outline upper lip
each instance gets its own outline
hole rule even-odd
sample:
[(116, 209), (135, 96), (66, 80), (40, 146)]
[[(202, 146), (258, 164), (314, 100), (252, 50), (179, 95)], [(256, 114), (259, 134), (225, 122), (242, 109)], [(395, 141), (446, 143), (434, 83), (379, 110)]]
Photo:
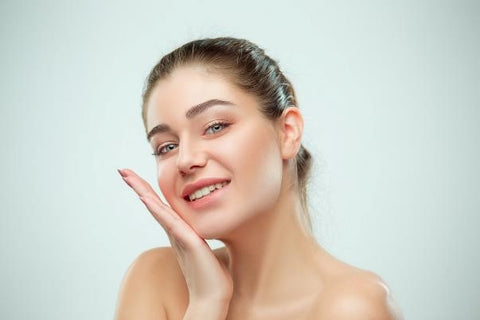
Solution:
[(182, 191), (181, 196), (184, 198), (188, 197), (191, 193), (204, 187), (212, 185), (217, 183), (221, 183), (226, 181), (230, 181), (230, 179), (224, 178), (204, 178), (190, 184), (187, 184)]

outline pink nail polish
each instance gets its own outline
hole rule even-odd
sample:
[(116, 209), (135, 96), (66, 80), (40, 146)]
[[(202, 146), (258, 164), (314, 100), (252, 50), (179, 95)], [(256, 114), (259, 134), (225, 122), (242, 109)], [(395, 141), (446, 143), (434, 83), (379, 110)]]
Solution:
[(117, 170), (122, 177), (125, 177), (126, 176), (121, 169), (117, 169)]
[(127, 180), (125, 177), (122, 177), (123, 181), (129, 186), (132, 187), (132, 186)]

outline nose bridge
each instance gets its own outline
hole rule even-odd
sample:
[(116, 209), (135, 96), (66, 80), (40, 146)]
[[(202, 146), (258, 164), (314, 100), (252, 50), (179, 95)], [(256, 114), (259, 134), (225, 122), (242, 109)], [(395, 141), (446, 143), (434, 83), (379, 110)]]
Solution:
[(177, 165), (178, 169), (182, 172), (187, 173), (196, 167), (200, 167), (205, 165), (205, 155), (201, 148), (200, 143), (195, 141), (191, 138), (185, 137), (179, 144), (178, 148)]

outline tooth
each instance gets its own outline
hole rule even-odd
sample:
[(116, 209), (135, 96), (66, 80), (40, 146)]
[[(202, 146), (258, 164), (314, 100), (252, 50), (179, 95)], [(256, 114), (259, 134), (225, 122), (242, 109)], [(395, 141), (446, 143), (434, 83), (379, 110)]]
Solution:
[(204, 196), (210, 193), (210, 191), (208, 187), (204, 187), (206, 188), (203, 188), (199, 191), (201, 191), (203, 196)]
[(208, 186), (204, 187), (194, 192), (188, 196), (189, 200), (191, 201), (202, 198), (203, 197), (214, 191), (215, 189), (219, 189), (229, 183), (226, 181), (222, 183), (218, 183)]

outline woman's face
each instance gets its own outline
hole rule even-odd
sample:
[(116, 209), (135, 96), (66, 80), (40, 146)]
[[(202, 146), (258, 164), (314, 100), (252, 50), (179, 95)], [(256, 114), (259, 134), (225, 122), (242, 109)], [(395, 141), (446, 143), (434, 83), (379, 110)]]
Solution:
[(282, 169), (283, 165), (278, 134), (275, 124), (262, 115), (255, 97), (240, 89), (225, 77), (209, 72), (202, 66), (187, 66), (178, 68), (168, 77), (159, 81), (153, 90), (147, 104), (147, 131), (154, 133), (149, 140), (155, 153), (158, 172), (157, 179), (161, 191), (170, 205), (203, 239), (220, 239), (228, 237), (229, 232), (241, 226), (255, 217), (271, 210), (279, 199), (282, 180)]

